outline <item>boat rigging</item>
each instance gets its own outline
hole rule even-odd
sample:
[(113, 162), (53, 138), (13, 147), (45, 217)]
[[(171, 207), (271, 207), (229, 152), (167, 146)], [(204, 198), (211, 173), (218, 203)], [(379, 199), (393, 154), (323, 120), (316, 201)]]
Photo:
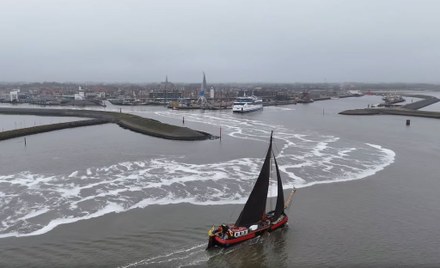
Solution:
[[(256, 237), (268, 232), (276, 230), (286, 225), (288, 221), (288, 216), (284, 213), (291, 202), (296, 189), (294, 189), (289, 196), (288, 201), (285, 203), (282, 183), (279, 168), (272, 147), (272, 139), (273, 131), (272, 131), (268, 150), (262, 167), (260, 173), (248, 199), (238, 218), (234, 224), (221, 224), (216, 230), (214, 226), (208, 231), (209, 238), (207, 250), (214, 247), (228, 247)], [(266, 212), (266, 204), (269, 185), (271, 160), (272, 158), (275, 166), (277, 181), (277, 192), (276, 205), (274, 210)]]

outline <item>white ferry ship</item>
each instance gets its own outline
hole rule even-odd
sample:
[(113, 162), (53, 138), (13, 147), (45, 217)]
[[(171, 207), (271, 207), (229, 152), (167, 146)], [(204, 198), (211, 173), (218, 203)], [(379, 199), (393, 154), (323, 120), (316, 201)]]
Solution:
[(246, 97), (239, 97), (235, 99), (232, 109), (233, 112), (242, 113), (250, 112), (255, 111), (262, 109), (263, 109), (263, 104), (262, 99), (258, 98), (255, 96), (250, 96)]

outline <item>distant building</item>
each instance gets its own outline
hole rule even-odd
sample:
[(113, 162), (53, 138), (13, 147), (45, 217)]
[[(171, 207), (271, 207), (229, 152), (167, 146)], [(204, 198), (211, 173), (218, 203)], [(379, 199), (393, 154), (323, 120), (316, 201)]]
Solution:
[(212, 86), (210, 89), (210, 98), (213, 99), (214, 99), (215, 95), (214, 93), (214, 89)]
[(364, 94), (359, 90), (350, 90), (347, 92), (351, 95), (356, 96), (361, 96)]
[(75, 93), (74, 98), (76, 100), (84, 100), (85, 98), (85, 94), (84, 92), (80, 92), (76, 94)]
[(175, 100), (183, 97), (181, 92), (173, 91), (166, 92), (150, 92), (149, 94), (149, 98), (152, 99), (171, 100)]
[(18, 102), (19, 100), (19, 95), (20, 89), (17, 89), (10, 92), (10, 102)]
[(148, 94), (149, 99), (166, 103), (170, 101), (174, 101), (179, 99), (182, 98), (182, 93), (177, 90), (176, 86), (172, 83), (168, 81), (168, 77), (166, 76), (165, 82), (162, 82), (159, 87), (159, 88), (152, 91)]

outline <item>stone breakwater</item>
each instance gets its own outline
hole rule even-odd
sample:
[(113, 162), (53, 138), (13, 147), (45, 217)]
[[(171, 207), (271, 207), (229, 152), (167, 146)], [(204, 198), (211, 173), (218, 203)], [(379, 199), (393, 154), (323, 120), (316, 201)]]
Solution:
[(31, 127), (29, 128), (0, 132), (0, 140), (7, 139), (49, 131), (75, 127), (108, 123), (115, 123), (124, 128), (140, 133), (161, 138), (176, 140), (199, 140), (212, 139), (216, 137), (208, 133), (195, 130), (186, 127), (182, 127), (166, 124), (159, 121), (125, 113), (87, 110), (59, 109), (22, 108), (6, 108), (0, 107), (0, 114), (28, 115), (47, 116), (61, 116), (74, 117), (95, 118), (91, 120), (84, 120), (65, 123)]
[(355, 109), (343, 111), (338, 114), (347, 115), (378, 115), (382, 114), (391, 115), (414, 116), (419, 117), (433, 118), (440, 119), (440, 112), (426, 111), (419, 111), (418, 109), (425, 107), (432, 104), (440, 101), (440, 99), (431, 96), (417, 95), (416, 97), (423, 98), (422, 100), (399, 107), (395, 108), (373, 108)]
[(439, 101), (440, 101), (438, 98), (430, 96), (418, 95), (409, 95), (409, 97), (415, 97), (422, 98), (422, 100), (412, 103), (407, 104), (402, 106), (402, 108), (407, 109), (413, 110), (417, 110), (435, 103)]
[(440, 119), (440, 112), (424, 111), (411, 110), (407, 109), (397, 108), (368, 108), (364, 109), (359, 109), (347, 110), (339, 113), (339, 114), (348, 115), (378, 115), (382, 114), (391, 115), (397, 115), (410, 116), (423, 117)]

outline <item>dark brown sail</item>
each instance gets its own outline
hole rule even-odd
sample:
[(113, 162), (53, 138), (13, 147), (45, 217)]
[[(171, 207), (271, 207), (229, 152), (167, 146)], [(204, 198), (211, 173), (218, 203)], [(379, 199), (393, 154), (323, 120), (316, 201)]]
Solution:
[(280, 174), (276, 159), (275, 160), (275, 155), (274, 157), (274, 161), (276, 169), (277, 179), (277, 200), (274, 215), (274, 219), (278, 219), (280, 216), (284, 211), (285, 204), (284, 203), (284, 199), (283, 188)]
[[(272, 232), (285, 226), (288, 222), (288, 217), (285, 213), (284, 198), (282, 183), (279, 169), (272, 147), (272, 133), (271, 133), (269, 146), (262, 168), (248, 199), (235, 224), (221, 225), (216, 229), (214, 226), (208, 231), (209, 240), (207, 249), (215, 247), (221, 247), (226, 248), (233, 245), (261, 236), (267, 232)], [(266, 212), (266, 205), (269, 183), (271, 160), (273, 156), (277, 177), (277, 201), (275, 210)], [(288, 199), (291, 200), (294, 190)]]
[(265, 213), (267, 196), (269, 184), (270, 170), (270, 160), (272, 152), (272, 134), (271, 132), (270, 144), (267, 152), (266, 157), (258, 178), (250, 195), (240, 215), (235, 224), (235, 226), (243, 226), (248, 227), (258, 222), (262, 218)]

